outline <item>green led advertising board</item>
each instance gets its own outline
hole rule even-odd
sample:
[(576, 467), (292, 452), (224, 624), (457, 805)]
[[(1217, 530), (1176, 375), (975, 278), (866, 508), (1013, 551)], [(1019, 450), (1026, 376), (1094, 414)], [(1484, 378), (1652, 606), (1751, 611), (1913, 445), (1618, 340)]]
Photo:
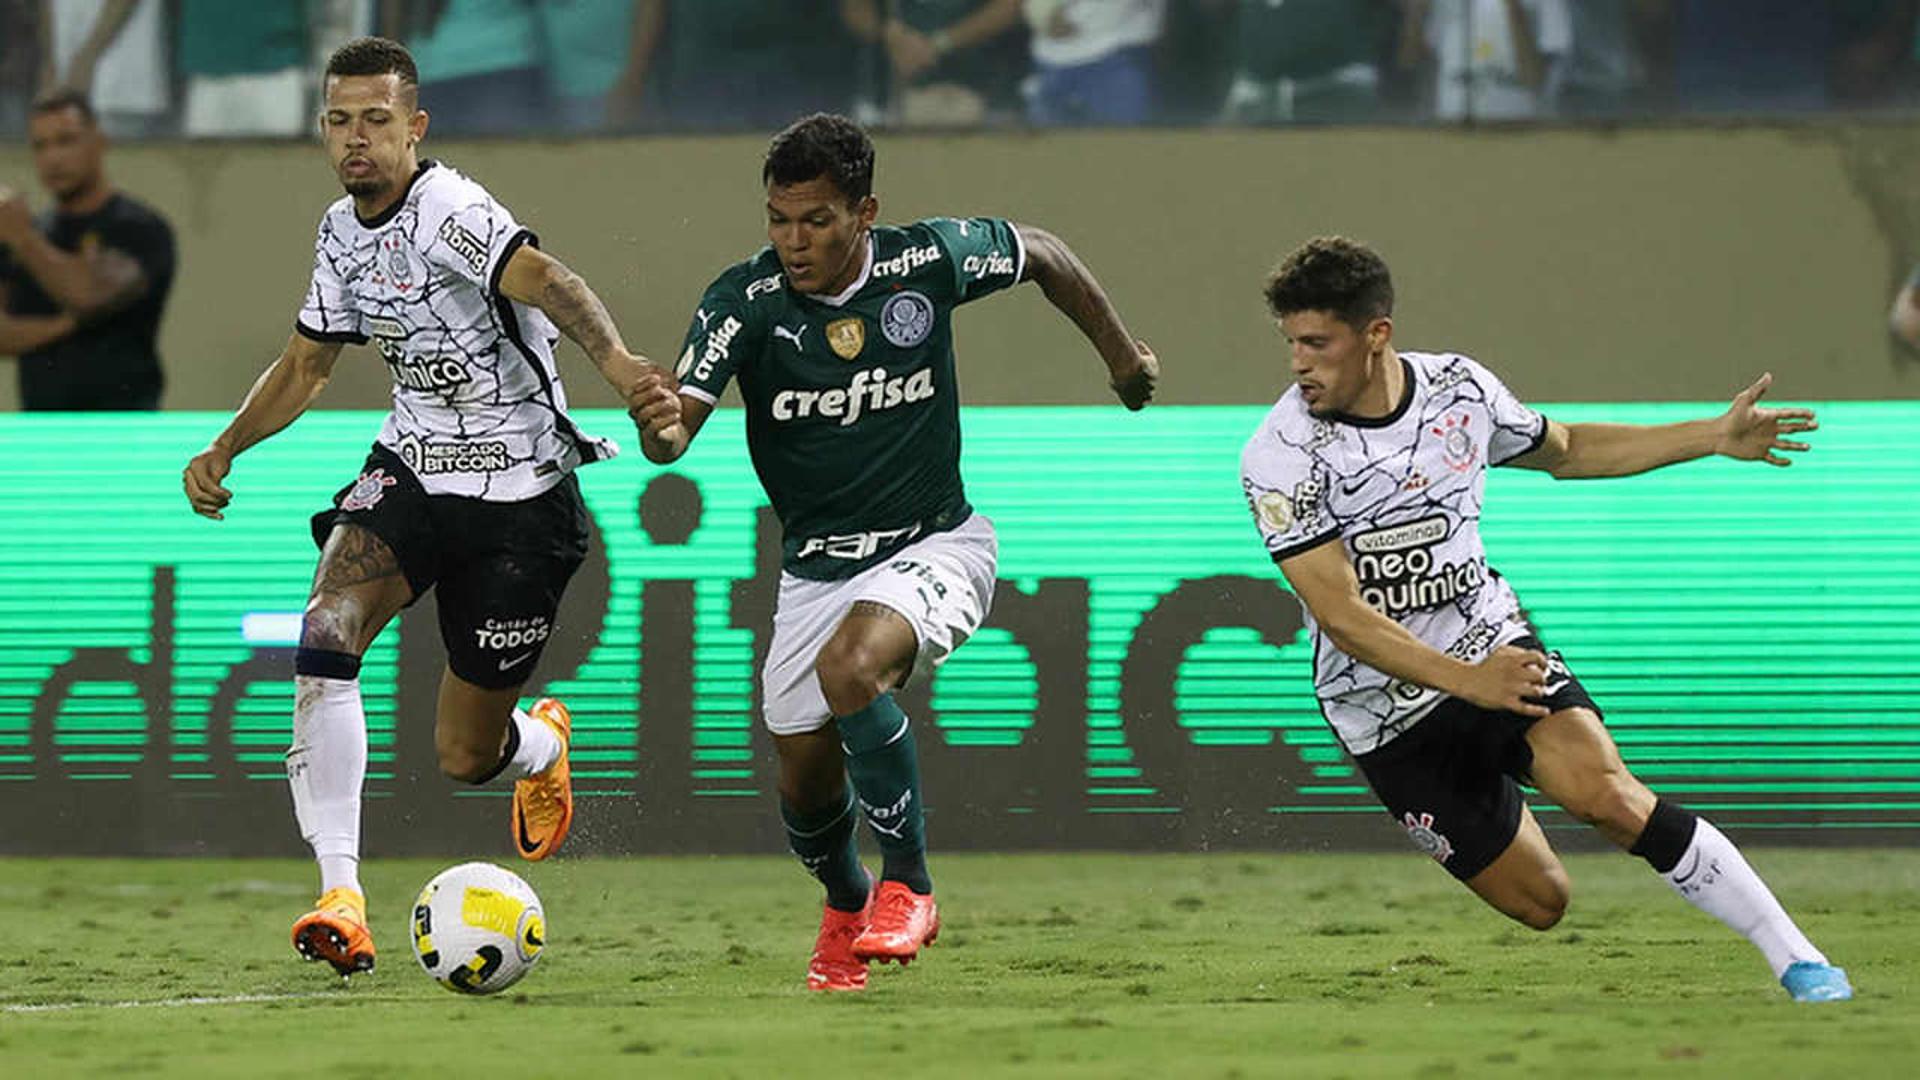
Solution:
[[(1318, 715), (1299, 612), (1255, 536), (1238, 484), (1238, 450), (1263, 407), (1109, 408), (971, 408), (965, 417), (968, 494), (1000, 530), (1002, 578), (989, 624), (930, 681), (902, 695), (918, 723), (936, 846), (1212, 847), (1404, 844)], [(1568, 483), (1517, 470), (1495, 470), (1483, 526), (1493, 565), (1513, 581), (1535, 622), (1598, 699), (1630, 765), (1655, 788), (1741, 829), (1876, 842), (1920, 836), (1920, 405), (1839, 402), (1824, 406), (1816, 450), (1790, 470), (1713, 460), (1619, 481)], [(0, 419), (9, 478), (0, 495), (0, 806), (10, 821), (0, 851), (297, 852), (281, 770), (289, 730), (291, 650), (315, 559), (306, 518), (356, 474), (379, 415), (317, 412), (238, 461), (227, 521), (197, 519), (179, 494), (179, 469), (225, 419), (212, 414)], [(685, 461), (661, 469), (638, 456), (624, 415), (585, 412), (584, 428), (623, 437), (630, 453), (579, 474), (595, 526), (594, 553), (573, 584), (534, 687), (573, 706), (582, 850), (779, 850), (770, 745), (757, 719), (754, 674), (775, 598), (778, 536), (745, 455), (738, 410), (722, 410)], [(371, 747), (366, 834), (372, 852), (505, 849), (503, 790), (460, 788), (435, 772), (431, 706), (443, 659), (429, 599), (376, 641), (363, 671)], [(1548, 406), (1556, 418), (1657, 422), (1706, 414), (1719, 405)]]

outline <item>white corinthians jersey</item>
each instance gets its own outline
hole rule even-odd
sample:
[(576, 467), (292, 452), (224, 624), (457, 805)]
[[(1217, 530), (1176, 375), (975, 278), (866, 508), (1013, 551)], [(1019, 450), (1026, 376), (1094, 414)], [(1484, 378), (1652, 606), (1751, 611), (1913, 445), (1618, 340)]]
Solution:
[(296, 329), (313, 340), (375, 344), (394, 378), (393, 405), (377, 441), (400, 456), (429, 492), (505, 502), (526, 500), (549, 489), (576, 466), (615, 455), (614, 444), (582, 435), (570, 420), (552, 351), (558, 332), (542, 312), (499, 295), (499, 280), (513, 251), (537, 240), (478, 184), (450, 168), (425, 160), (401, 200), (375, 220), (360, 220), (348, 196), (330, 206), (319, 226), (314, 271)]
[[(1466, 356), (1401, 352), (1409, 389), (1398, 410), (1385, 418), (1312, 417), (1295, 386), (1282, 396), (1242, 451), (1242, 476), (1247, 498), (1270, 555), (1277, 562), (1338, 538), (1353, 564), (1365, 602), (1396, 621), (1427, 645), (1465, 662), (1479, 662), (1494, 649), (1529, 632), (1512, 588), (1488, 567), (1479, 529), (1487, 467), (1510, 461), (1536, 448), (1545, 437), (1547, 420), (1515, 398), (1495, 376)], [(1316, 691), (1327, 719), (1349, 751), (1359, 754), (1381, 748), (1433, 708), (1442, 698), (1436, 690), (1401, 682), (1338, 651), (1307, 609), (1304, 622), (1314, 641)]]

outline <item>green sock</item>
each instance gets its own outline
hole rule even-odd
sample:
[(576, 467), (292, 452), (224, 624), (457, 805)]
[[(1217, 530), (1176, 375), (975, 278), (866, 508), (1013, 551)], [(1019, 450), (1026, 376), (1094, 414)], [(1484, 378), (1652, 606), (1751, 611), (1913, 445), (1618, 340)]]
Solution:
[(804, 814), (781, 799), (781, 814), (787, 831), (790, 848), (800, 859), (805, 867), (826, 887), (828, 906), (845, 911), (859, 911), (865, 907), (872, 881), (859, 860), (855, 838), (856, 824), (853, 798), (847, 797), (841, 804), (823, 812)]
[(883, 880), (902, 882), (918, 893), (931, 894), (932, 886), (925, 862), (925, 832), (915, 743), (908, 719), (890, 694), (882, 694), (864, 709), (837, 719), (854, 789), (884, 856)]

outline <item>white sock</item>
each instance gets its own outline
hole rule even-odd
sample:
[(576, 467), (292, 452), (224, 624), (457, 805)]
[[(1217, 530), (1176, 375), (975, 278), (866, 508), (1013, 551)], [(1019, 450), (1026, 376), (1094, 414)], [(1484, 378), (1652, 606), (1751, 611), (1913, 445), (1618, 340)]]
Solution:
[(323, 895), (341, 886), (365, 895), (357, 876), (358, 858), (353, 855), (333, 854), (317, 856), (321, 874), (321, 891)]
[(360, 889), (357, 874), (360, 833), (360, 805), (367, 760), (367, 735), (358, 681), (299, 675), (295, 677), (296, 698), (293, 723), (293, 741), (285, 759), (297, 822), (321, 866), (322, 891), (341, 885)]
[(552, 729), (516, 706), (512, 715), (512, 722), (519, 732), (519, 745), (504, 773), (514, 778), (530, 776), (545, 771), (557, 761), (563, 748), (559, 739)]
[(1662, 875), (1671, 887), (1696, 907), (1711, 914), (1752, 942), (1764, 955), (1777, 979), (1795, 961), (1827, 962), (1826, 958), (1802, 933), (1730, 840), (1709, 822), (1699, 818), (1691, 843), (1671, 871)]

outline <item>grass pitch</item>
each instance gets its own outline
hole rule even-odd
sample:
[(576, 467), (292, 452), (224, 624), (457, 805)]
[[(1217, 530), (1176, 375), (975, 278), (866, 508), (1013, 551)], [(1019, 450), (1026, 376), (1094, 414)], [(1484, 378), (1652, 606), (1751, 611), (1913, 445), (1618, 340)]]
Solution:
[(342, 1076), (1087, 1077), (1425, 1076), (1909, 1076), (1920, 1074), (1920, 852), (1756, 849), (1748, 854), (1811, 936), (1851, 973), (1860, 997), (1848, 1005), (1792, 1005), (1745, 942), (1670, 894), (1639, 861), (1620, 856), (1572, 856), (1575, 905), (1559, 929), (1540, 935), (1498, 917), (1420, 856), (1404, 855), (940, 856), (933, 863), (946, 916), (942, 938), (909, 969), (877, 968), (864, 995), (810, 995), (801, 979), (816, 920), (816, 888), (791, 861), (774, 857), (583, 860), (520, 868), (544, 899), (552, 942), (538, 970), (498, 999), (461, 999), (426, 979), (411, 956), (404, 918), (414, 892), (444, 862), (376, 861), (366, 866), (380, 969), (347, 985), (293, 955), (286, 932), (313, 895), (310, 865), (285, 861), (0, 859), (0, 1076), (139, 1075), (214, 1077)]

